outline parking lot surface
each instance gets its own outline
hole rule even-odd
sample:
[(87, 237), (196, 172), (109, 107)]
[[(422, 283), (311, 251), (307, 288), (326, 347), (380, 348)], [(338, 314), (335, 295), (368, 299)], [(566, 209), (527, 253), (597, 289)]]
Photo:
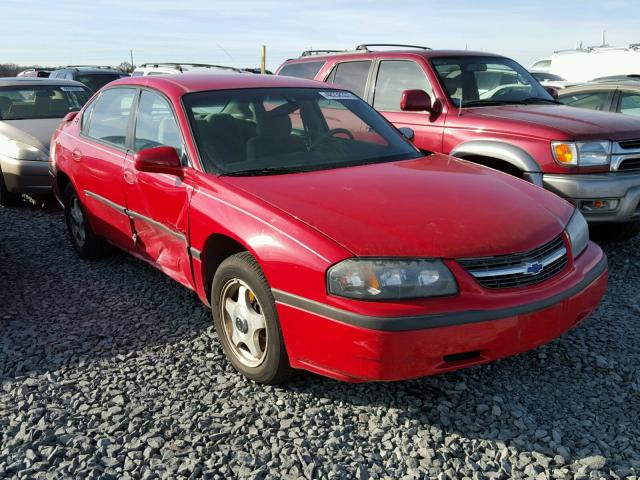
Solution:
[(545, 347), (496, 363), (449, 374), (406, 382), (351, 385), (304, 373), (285, 386), (265, 387), (244, 379), (227, 364), (213, 329), (210, 314), (194, 294), (147, 265), (121, 252), (94, 262), (80, 260), (69, 245), (61, 212), (24, 205), (0, 212), (0, 478), (394, 478), (638, 478), (640, 466), (640, 236), (629, 242), (602, 244), (610, 261), (610, 287), (599, 309), (580, 326)]

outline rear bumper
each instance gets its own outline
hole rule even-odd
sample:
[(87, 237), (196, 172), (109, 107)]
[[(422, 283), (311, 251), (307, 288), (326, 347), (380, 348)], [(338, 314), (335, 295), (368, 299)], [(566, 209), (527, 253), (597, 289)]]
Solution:
[(507, 309), (454, 312), (445, 314), (389, 318), (367, 317), (288, 295), (276, 290), (274, 292), (283, 333), (292, 366), (308, 370), (340, 380), (353, 382), (402, 380), (436, 374), (488, 362), (535, 348), (559, 336), (588, 316), (596, 307), (606, 290), (608, 272), (606, 259), (603, 254), (599, 262), (577, 282), (564, 291), (536, 302)]
[[(626, 222), (634, 220), (640, 220), (640, 173), (605, 173), (601, 174), (561, 175), (543, 174), (543, 184), (545, 188), (570, 201), (579, 208), (589, 222)], [(599, 199), (616, 199), (620, 202), (615, 210), (605, 211), (590, 211), (582, 208), (582, 202), (586, 200), (597, 200)]]
[(5, 183), (9, 191), (15, 193), (24, 193), (32, 195), (39, 195), (51, 193), (51, 186), (47, 161), (36, 161), (18, 160), (8, 157), (0, 156), (0, 166)]

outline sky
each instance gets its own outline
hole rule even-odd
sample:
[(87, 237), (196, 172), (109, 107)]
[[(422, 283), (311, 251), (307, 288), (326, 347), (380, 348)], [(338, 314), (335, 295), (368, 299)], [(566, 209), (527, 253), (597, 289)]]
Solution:
[(607, 43), (618, 47), (640, 42), (637, 22), (640, 17), (640, 0), (555, 0), (533, 0), (526, 2), (491, 0), (434, 1), (430, 0), (368, 1), (236, 0), (232, 1), (200, 0), (0, 0), (0, 63), (36, 64), (49, 66), (75, 64), (115, 65), (128, 60), (132, 49), (135, 64), (163, 61), (225, 64), (243, 67), (259, 66), (261, 45), (267, 45), (267, 67), (273, 70), (285, 59), (298, 56), (305, 49), (351, 49), (361, 43), (405, 43), (440, 48), (479, 50), (507, 55), (527, 66), (537, 59), (551, 54), (554, 50), (572, 48), (581, 40), (585, 46), (601, 44), (601, 32), (605, 29)]

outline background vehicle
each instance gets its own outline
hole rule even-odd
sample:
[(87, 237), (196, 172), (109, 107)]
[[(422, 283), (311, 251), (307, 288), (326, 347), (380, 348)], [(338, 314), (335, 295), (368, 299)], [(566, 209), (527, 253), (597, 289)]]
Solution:
[(64, 206), (71, 244), (81, 256), (91, 258), (104, 253), (105, 240), (147, 261), (198, 294), (212, 309), (219, 340), (235, 369), (262, 383), (277, 383), (289, 377), (293, 366), (347, 381), (396, 380), (433, 374), (486, 362), (538, 346), (577, 324), (593, 310), (606, 290), (607, 261), (599, 247), (589, 241), (587, 224), (578, 210), (549, 193), (505, 174), (439, 154), (425, 156), (368, 105), (350, 92), (305, 80), (259, 75), (184, 75), (123, 79), (101, 90), (75, 119), (67, 118), (54, 135), (51, 162), (54, 190)]
[[(558, 100), (567, 105), (595, 110), (620, 113), (633, 116), (640, 116), (640, 79), (624, 76), (626, 77), (615, 77), (572, 87), (559, 92)], [(640, 170), (640, 159), (639, 157), (635, 168)], [(631, 168), (629, 162), (625, 162), (627, 168)]]
[(210, 73), (247, 73), (238, 68), (227, 66), (207, 64), (185, 63), (179, 63), (163, 62), (161, 63), (144, 63), (137, 67), (132, 74), (132, 76), (162, 75), (188, 73), (201, 73), (205, 72)]
[(129, 74), (120, 71), (107, 66), (69, 66), (61, 67), (51, 72), (50, 78), (54, 78), (72, 80), (82, 83), (94, 92), (98, 90), (106, 84), (118, 79), (129, 76)]
[(20, 72), (15, 76), (19, 77), (29, 77), (48, 78), (51, 72), (49, 70), (41, 69), (28, 69), (30, 70), (25, 70)]
[(580, 47), (573, 49), (556, 51), (551, 57), (538, 60), (531, 65), (530, 70), (544, 71), (558, 75), (573, 83), (584, 83), (600, 77), (618, 75), (636, 74), (640, 73), (640, 44), (632, 44), (627, 47), (611, 47), (603, 41), (603, 45), (591, 47)]
[(360, 45), (355, 51), (330, 53), (305, 52), (300, 58), (284, 62), (277, 74), (313, 78), (349, 89), (367, 101), (397, 127), (410, 129), (415, 144), (422, 150), (445, 153), (500, 170), (544, 187), (570, 201), (579, 208), (590, 222), (611, 222), (606, 229), (624, 236), (632, 235), (638, 226), (634, 221), (640, 217), (640, 173), (633, 168), (635, 158), (640, 157), (640, 120), (602, 112), (588, 112), (562, 106), (521, 66), (511, 59), (481, 52), (433, 50), (423, 47), (391, 51), (371, 51), (372, 45)]
[(61, 119), (70, 112), (79, 110), (89, 98), (91, 93), (84, 85), (73, 81), (27, 77), (0, 79), (0, 204), (5, 205), (15, 204), (21, 193), (40, 195), (51, 191), (48, 170), (48, 159), (50, 139)]
[(551, 87), (556, 89), (560, 89), (565, 88), (569, 86), (575, 85), (575, 83), (566, 81), (563, 77), (544, 71), (538, 71), (530, 70), (529, 73), (545, 87)]

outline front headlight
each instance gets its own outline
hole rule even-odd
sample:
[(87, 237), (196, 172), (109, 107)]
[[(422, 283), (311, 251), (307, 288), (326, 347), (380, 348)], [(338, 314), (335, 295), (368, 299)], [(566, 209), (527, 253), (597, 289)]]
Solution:
[(46, 153), (31, 145), (11, 139), (7, 137), (0, 136), (0, 153), (13, 159), (22, 160), (47, 161), (48, 157)]
[(590, 141), (586, 142), (551, 142), (553, 156), (557, 163), (566, 166), (601, 166), (609, 164), (611, 151), (611, 142), (607, 141)]
[(573, 257), (574, 259), (580, 255), (587, 247), (589, 240), (589, 232), (587, 223), (584, 217), (580, 211), (576, 209), (565, 229), (569, 238)]
[(328, 270), (327, 279), (329, 293), (348, 298), (370, 300), (382, 300), (445, 296), (457, 293), (457, 285), (453, 276), (449, 270), (440, 260), (426, 259), (347, 259), (335, 265)]

